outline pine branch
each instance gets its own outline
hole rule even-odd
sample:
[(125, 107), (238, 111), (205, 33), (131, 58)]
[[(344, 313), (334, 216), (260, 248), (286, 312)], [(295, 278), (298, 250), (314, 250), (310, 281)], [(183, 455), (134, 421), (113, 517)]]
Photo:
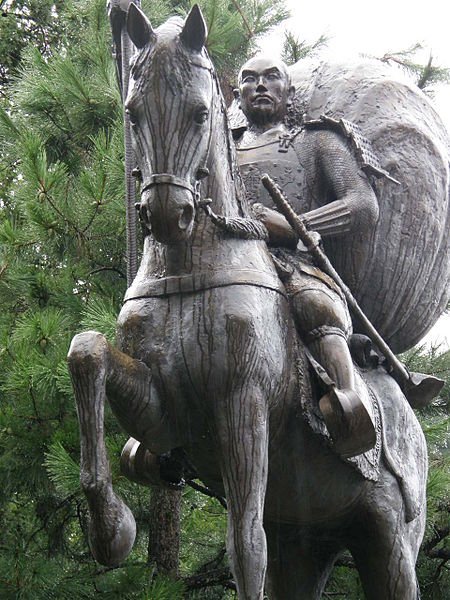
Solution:
[(199, 484), (192, 480), (186, 482), (189, 486), (203, 494), (209, 497), (217, 499), (221, 505), (226, 511), (227, 508), (227, 504), (225, 499), (211, 490), (207, 487)]
[(188, 590), (199, 589), (212, 586), (223, 585), (229, 589), (235, 590), (236, 587), (232, 579), (232, 575), (229, 567), (224, 567), (219, 569), (213, 569), (205, 573), (197, 574), (189, 577), (183, 578), (183, 582)]
[(76, 495), (74, 494), (67, 497), (54, 508), (43, 520), (43, 525), (34, 531), (30, 536), (25, 544), (25, 551), (28, 549), (32, 541), (39, 533), (47, 528), (49, 522), (57, 512), (63, 508), (68, 504), (74, 499)]
[(445, 561), (446, 561), (450, 560), (450, 549), (448, 548), (441, 548), (437, 549), (435, 548), (431, 550), (426, 554), (431, 558), (439, 559), (443, 559)]
[(116, 272), (122, 279), (126, 279), (126, 277), (125, 273), (116, 267), (113, 267), (103, 266), (98, 268), (97, 268), (88, 273), (88, 277), (91, 277), (96, 274), (101, 272), (108, 271)]
[(233, 5), (237, 11), (240, 15), (242, 19), (244, 26), (247, 31), (247, 39), (250, 40), (254, 37), (254, 32), (250, 26), (250, 25), (247, 18), (243, 12), (237, 0), (231, 0)]
[(443, 551), (447, 553), (446, 556), (448, 560), (450, 557), (450, 549), (441, 549), (437, 550), (436, 547), (439, 544), (450, 534), (450, 524), (440, 528), (435, 529), (434, 534), (431, 539), (427, 540), (427, 542), (423, 544), (422, 549), (424, 553), (428, 556), (432, 558), (443, 558), (443, 556), (437, 556), (439, 552)]

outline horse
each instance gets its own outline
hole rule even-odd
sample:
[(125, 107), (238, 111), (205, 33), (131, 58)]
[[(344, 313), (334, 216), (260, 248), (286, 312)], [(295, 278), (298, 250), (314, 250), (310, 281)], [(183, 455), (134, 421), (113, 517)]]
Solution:
[(254, 220), (237, 170), (226, 110), (215, 71), (205, 48), (207, 29), (200, 10), (195, 4), (185, 21), (173, 17), (155, 30), (140, 9), (130, 4), (127, 29), (136, 49), (126, 106), (131, 121), (133, 142), (142, 182), (140, 212), (147, 229), (139, 271), (127, 292), (118, 320), (117, 348), (110, 345), (102, 334), (90, 330), (73, 337), (67, 360), (74, 387), (81, 438), (81, 483), (90, 511), (89, 540), (94, 557), (102, 564), (117, 565), (130, 553), (135, 537), (135, 522), (130, 510), (113, 489), (103, 430), (104, 407), (107, 400), (122, 427), (148, 453), (158, 455), (182, 447), (204, 483), (227, 499), (227, 551), (240, 600), (262, 600), (265, 589), (272, 600), (319, 599), (336, 559), (344, 548), (351, 551), (368, 600), (414, 600), (418, 595), (414, 566), (424, 530), (425, 509), (426, 451), (423, 434), (397, 383), (381, 368), (367, 369), (363, 378), (378, 400), (382, 446), (378, 475), (368, 479), (339, 457), (303, 417), (301, 398), (311, 395), (310, 375), (299, 367), (301, 351), (287, 297), (272, 260), (258, 222)]

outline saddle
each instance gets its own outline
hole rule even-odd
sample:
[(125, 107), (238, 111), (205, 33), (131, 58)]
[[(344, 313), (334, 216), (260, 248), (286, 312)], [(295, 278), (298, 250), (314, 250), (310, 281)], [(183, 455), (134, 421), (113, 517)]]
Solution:
[[(406, 521), (410, 522), (419, 514), (425, 491), (424, 486), (417, 487), (417, 471), (410, 466), (416, 464), (408, 454), (416, 452), (425, 474), (427, 467), (427, 458), (426, 447), (419, 425), (410, 405), (396, 382), (381, 364), (378, 356), (371, 348), (370, 340), (364, 336), (356, 335), (350, 339), (350, 346), (354, 360), (358, 394), (364, 398), (374, 424), (376, 440), (372, 448), (356, 456), (346, 457), (337, 451), (327, 427), (318, 401), (321, 382), (305, 354), (300, 353), (297, 363), (297, 371), (301, 386), (305, 380), (309, 371), (313, 371), (312, 377), (318, 383), (310, 393), (302, 395), (300, 406), (300, 418), (304, 419), (315, 434), (351, 468), (355, 469), (364, 479), (374, 482), (379, 481), (382, 462), (395, 478), (399, 486), (405, 506)], [(410, 436), (417, 437), (417, 443), (409, 446), (406, 441)], [(398, 434), (405, 431), (405, 435)], [(426, 476), (421, 480), (426, 481)]]

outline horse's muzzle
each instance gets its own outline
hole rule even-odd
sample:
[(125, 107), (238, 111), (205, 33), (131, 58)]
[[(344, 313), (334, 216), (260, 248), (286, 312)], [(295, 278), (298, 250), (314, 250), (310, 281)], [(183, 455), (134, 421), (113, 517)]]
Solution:
[(191, 235), (195, 217), (194, 199), (192, 194), (187, 190), (166, 185), (161, 185), (146, 192), (141, 202), (140, 213), (146, 225), (148, 225), (154, 236), (157, 241), (164, 244), (176, 244), (187, 240)]

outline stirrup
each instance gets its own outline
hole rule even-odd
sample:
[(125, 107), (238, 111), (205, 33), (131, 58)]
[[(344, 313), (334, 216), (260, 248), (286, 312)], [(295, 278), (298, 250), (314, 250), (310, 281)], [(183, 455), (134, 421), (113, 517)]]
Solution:
[(352, 390), (340, 390), (334, 387), (320, 399), (319, 404), (325, 423), (333, 441), (333, 447), (340, 456), (347, 458), (361, 454), (373, 448), (376, 442), (376, 432), (372, 418), (358, 394)]
[(151, 452), (140, 442), (133, 438), (129, 438), (122, 451), (120, 459), (120, 469), (122, 474), (132, 481), (144, 485), (152, 485), (172, 490), (179, 490), (184, 488), (185, 484), (181, 471), (182, 467), (177, 460), (171, 457), (171, 453), (167, 453), (162, 455), (156, 455)]

